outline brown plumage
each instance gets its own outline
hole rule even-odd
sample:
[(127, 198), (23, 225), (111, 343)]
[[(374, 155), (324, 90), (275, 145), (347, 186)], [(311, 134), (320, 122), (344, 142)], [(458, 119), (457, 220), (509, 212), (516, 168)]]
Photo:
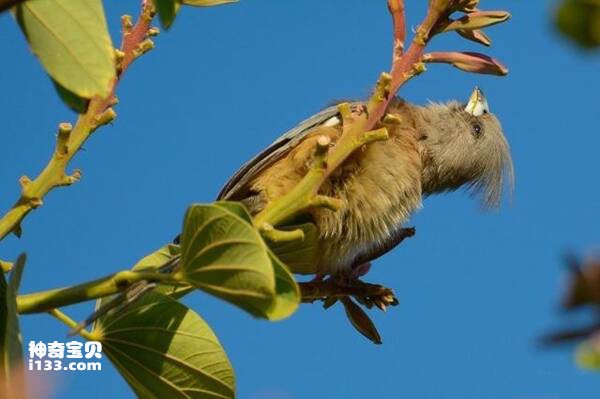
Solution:
[[(390, 136), (387, 141), (373, 143), (355, 152), (339, 169), (335, 171), (321, 188), (320, 193), (341, 199), (343, 206), (337, 213), (320, 208), (309, 211), (320, 232), (320, 256), (313, 272), (321, 274), (350, 273), (358, 259), (364, 260), (365, 255), (382, 246), (387, 246), (412, 213), (420, 208), (423, 197), (436, 193), (455, 190), (464, 186), (481, 195), (486, 206), (494, 206), (500, 200), (505, 175), (512, 185), (512, 164), (509, 147), (497, 118), (489, 112), (486, 101), (481, 92), (477, 88), (466, 106), (454, 101), (444, 104), (430, 104), (426, 106), (416, 106), (399, 99), (392, 102), (386, 112), (398, 116), (403, 123), (396, 125), (386, 125)], [(299, 125), (241, 168), (230, 180), (219, 195), (219, 199), (243, 201), (253, 215), (259, 212), (269, 200), (285, 194), (305, 175), (310, 165), (317, 138), (323, 134), (329, 136), (334, 144), (342, 132), (336, 109), (332, 106)]]
[[(313, 269), (291, 270), (296, 273), (342, 275), (354, 277), (368, 269), (369, 261), (394, 247), (406, 236), (402, 226), (413, 212), (420, 208), (423, 197), (436, 193), (451, 191), (464, 187), (481, 196), (486, 207), (498, 205), (506, 176), (512, 189), (513, 169), (509, 147), (497, 118), (491, 114), (481, 91), (476, 88), (466, 105), (453, 101), (443, 104), (416, 106), (398, 99), (390, 103), (387, 113), (395, 115), (401, 120), (401, 124), (387, 125), (389, 136), (387, 141), (372, 143), (356, 151), (329, 178), (321, 188), (320, 193), (341, 199), (343, 205), (337, 212), (321, 209), (310, 210), (309, 215), (318, 227), (320, 238), (319, 258)], [(340, 137), (341, 129), (337, 107), (330, 107), (308, 119), (287, 133), (239, 169), (224, 186), (218, 199), (242, 201), (253, 215), (259, 212), (269, 200), (285, 194), (305, 175), (311, 163), (317, 138), (322, 135), (328, 135), (333, 143)], [(104, 305), (75, 329), (79, 330), (109, 311), (115, 312), (132, 302), (157, 284), (141, 281)], [(163, 273), (171, 272), (178, 267), (180, 258), (176, 256), (160, 268)], [(361, 109), (362, 103), (353, 103), (354, 109)]]

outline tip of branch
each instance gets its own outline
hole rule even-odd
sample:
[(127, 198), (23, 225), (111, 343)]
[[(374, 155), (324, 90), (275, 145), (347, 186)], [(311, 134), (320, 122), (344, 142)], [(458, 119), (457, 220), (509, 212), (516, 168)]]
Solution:
[(323, 135), (322, 135), (318, 137), (317, 144), (319, 150), (322, 151), (327, 151), (331, 142), (331, 141), (330, 137)]
[(123, 34), (129, 34), (131, 31), (133, 27), (133, 19), (131, 15), (122, 15), (121, 19)]
[(318, 137), (316, 145), (314, 161), (312, 168), (317, 169), (323, 170), (327, 168), (327, 161), (331, 139), (327, 135), (322, 135)]
[(380, 76), (375, 87), (373, 94), (370, 99), (369, 104), (367, 108), (370, 110), (377, 106), (381, 103), (387, 100), (387, 99), (390, 94), (392, 78), (392, 75), (384, 71)]
[(31, 207), (31, 208), (35, 209), (43, 205), (43, 201), (40, 197), (29, 198), (29, 203)]
[(111, 122), (115, 119), (117, 115), (113, 108), (111, 107), (110, 107), (93, 119), (92, 123), (92, 127), (94, 131), (98, 128)]
[(69, 134), (72, 130), (72, 124), (67, 122), (64, 122), (59, 124), (58, 131), (59, 135), (62, 134)]
[(328, 209), (335, 212), (341, 208), (343, 204), (342, 200), (336, 198), (330, 197), (323, 195), (316, 195), (311, 201), (310, 205), (314, 207), (319, 207), (323, 208)]
[(145, 39), (133, 50), (135, 57), (138, 57), (146, 53), (154, 48), (155, 46), (154, 42), (150, 39)]
[(66, 175), (60, 180), (58, 184), (62, 186), (66, 186), (71, 185), (79, 181), (80, 180), (82, 175), (81, 170), (77, 169), (70, 175)]
[(342, 121), (345, 121), (352, 117), (351, 105), (347, 102), (345, 102), (337, 105), (338, 110), (342, 118)]
[(388, 140), (389, 136), (387, 128), (383, 127), (376, 130), (369, 131), (362, 134), (362, 135), (359, 139), (360, 144), (363, 145), (371, 143), (377, 141), (381, 141)]
[(125, 57), (125, 53), (122, 50), (118, 49), (114, 49), (114, 50), (116, 69), (118, 73), (121, 73), (122, 69), (122, 63)]
[(300, 229), (289, 231), (279, 230), (274, 227), (268, 223), (263, 223), (259, 230), (262, 235), (268, 240), (272, 242), (279, 242), (300, 241), (304, 240), (304, 232)]
[(385, 87), (390, 85), (389, 84), (391, 83), (392, 79), (392, 78), (391, 74), (387, 72), (383, 72), (380, 76), (378, 84), (380, 84)]
[(397, 115), (393, 114), (386, 114), (383, 119), (383, 123), (391, 125), (399, 125), (402, 123), (402, 119)]
[(24, 175), (19, 178), (19, 183), (22, 188), (24, 188), (28, 186), (32, 181), (28, 176)]
[(160, 33), (160, 29), (157, 27), (151, 27), (150, 29), (149, 27), (147, 34), (149, 37), (153, 37), (159, 35)]

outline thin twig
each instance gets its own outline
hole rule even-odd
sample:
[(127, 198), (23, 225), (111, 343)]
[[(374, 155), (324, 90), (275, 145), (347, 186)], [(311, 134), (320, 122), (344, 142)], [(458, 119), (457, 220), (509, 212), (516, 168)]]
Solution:
[(385, 114), (388, 106), (402, 86), (409, 80), (426, 70), (422, 61), (422, 57), (426, 46), (429, 41), (431, 33), (439, 21), (444, 20), (449, 12), (450, 1), (439, 1), (431, 2), (425, 18), (417, 30), (409, 48), (406, 52), (399, 52), (398, 46), (401, 42), (403, 50), (405, 40), (406, 32), (404, 12), (404, 0), (389, 0), (388, 7), (391, 13), (394, 24), (394, 38), (393, 59), (390, 73), (391, 77), (391, 83), (389, 93), (385, 101), (380, 104), (369, 115), (368, 122), (365, 127), (370, 130), (378, 123)]
[(392, 64), (395, 64), (403, 55), (406, 36), (406, 26), (405, 17), (404, 0), (388, 0), (388, 8), (393, 20), (393, 33), (394, 47), (393, 51)]
[(167, 284), (177, 285), (186, 283), (177, 279), (174, 275), (167, 273), (162, 273), (155, 271), (146, 271), (124, 270), (108, 276), (73, 286), (48, 290), (39, 292), (21, 295), (17, 296), (17, 309), (20, 314), (46, 312), (53, 309), (112, 295), (125, 291), (136, 283), (142, 281), (147, 281), (149, 282), (160, 281)]
[(404, 0), (389, 0), (388, 5), (394, 24), (394, 40), (391, 72), (382, 74), (371, 97), (367, 103), (365, 112), (359, 114), (351, 113), (349, 104), (340, 104), (340, 111), (343, 121), (342, 125), (343, 129), (342, 135), (333, 148), (325, 156), (325, 167), (315, 172), (314, 166), (307, 174), (292, 190), (283, 196), (272, 200), (265, 207), (253, 220), (258, 228), (265, 226), (272, 227), (292, 217), (312, 205), (320, 187), (333, 172), (357, 149), (371, 142), (388, 139), (385, 127), (379, 130), (371, 131), (378, 125), (385, 114), (388, 106), (401, 86), (413, 77), (426, 70), (422, 61), (424, 50), (430, 35), (437, 23), (447, 17), (452, 3), (450, 0), (436, 0), (431, 2), (425, 19), (419, 27), (407, 52), (403, 52), (406, 31), (404, 11)]
[[(53, 309), (47, 312), (57, 319), (72, 329), (74, 327), (78, 324), (75, 321), (63, 312), (58, 309)], [(84, 329), (78, 330), (78, 334), (87, 340), (92, 341), (96, 340), (94, 334)]]
[(43, 204), (43, 198), (56, 187), (71, 185), (80, 179), (80, 171), (76, 170), (71, 176), (67, 174), (66, 169), (70, 161), (97, 128), (112, 121), (116, 115), (111, 107), (116, 101), (114, 94), (116, 88), (121, 78), (133, 60), (152, 47), (152, 42), (147, 38), (154, 12), (152, 2), (144, 0), (140, 16), (135, 26), (130, 26), (124, 22), (123, 41), (121, 49), (117, 51), (117, 64), (118, 72), (117, 77), (112, 84), (110, 94), (103, 98), (96, 97), (90, 100), (87, 110), (84, 114), (80, 114), (74, 127), (67, 123), (61, 123), (58, 131), (56, 147), (49, 162), (44, 169), (36, 178), (32, 180), (25, 176), (20, 179), (22, 190), (19, 198), (14, 205), (0, 220), (0, 241), (12, 232), (20, 236), (20, 224), (29, 212)]

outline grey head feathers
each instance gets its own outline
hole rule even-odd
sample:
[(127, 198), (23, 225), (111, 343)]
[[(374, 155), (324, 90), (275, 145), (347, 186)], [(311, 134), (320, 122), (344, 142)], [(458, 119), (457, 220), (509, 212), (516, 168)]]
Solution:
[(505, 186), (511, 193), (514, 185), (514, 173), (509, 144), (505, 137), (500, 123), (494, 114), (490, 113), (487, 101), (480, 90), (476, 88), (466, 105), (453, 101), (444, 104), (432, 103), (418, 109), (419, 119), (417, 124), (424, 160), (423, 183), (423, 191), (427, 195), (439, 192), (450, 191), (465, 187), (474, 194), (480, 196), (485, 207), (496, 207), (499, 203)]

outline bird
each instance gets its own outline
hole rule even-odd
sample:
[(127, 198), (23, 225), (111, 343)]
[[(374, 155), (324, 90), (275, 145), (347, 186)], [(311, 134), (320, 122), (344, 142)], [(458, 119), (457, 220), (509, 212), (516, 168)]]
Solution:
[[(291, 271), (300, 274), (315, 274), (319, 276), (363, 276), (369, 269), (371, 260), (392, 249), (404, 238), (403, 229), (412, 214), (421, 208), (426, 197), (463, 188), (480, 198), (485, 208), (498, 207), (505, 186), (512, 192), (514, 185), (514, 171), (509, 144), (498, 119), (491, 111), (483, 91), (476, 87), (466, 103), (453, 100), (445, 103), (430, 102), (425, 106), (414, 105), (400, 98), (393, 98), (386, 112), (402, 122), (388, 125), (389, 140), (372, 143), (352, 154), (322, 185), (319, 193), (339, 199), (342, 207), (336, 212), (327, 209), (313, 208), (307, 211), (319, 232), (319, 257), (313, 269)], [(271, 201), (285, 194), (299, 182), (310, 167), (316, 142), (320, 136), (327, 136), (334, 146), (342, 133), (342, 119), (337, 106), (333, 105), (307, 119), (286, 133), (241, 167), (226, 183), (218, 195), (218, 200), (240, 201), (252, 215), (259, 213)], [(353, 110), (365, 109), (365, 102), (351, 102)]]
[[(431, 195), (454, 191), (463, 188), (479, 198), (486, 209), (498, 207), (505, 187), (512, 193), (514, 186), (514, 171), (510, 148), (499, 120), (490, 110), (488, 102), (482, 91), (476, 86), (466, 103), (454, 100), (443, 103), (430, 102), (425, 105), (416, 105), (397, 97), (390, 102), (386, 111), (397, 122), (392, 124), (380, 123), (377, 127), (386, 126), (389, 136), (387, 140), (369, 144), (356, 151), (330, 175), (320, 188), (320, 194), (337, 198), (342, 206), (336, 211), (315, 207), (307, 210), (307, 216), (318, 230), (319, 253), (315, 264), (308, 268), (297, 269), (288, 264), (294, 274), (314, 274), (316, 281), (330, 276), (343, 283), (356, 283), (371, 268), (371, 261), (395, 248), (407, 235), (405, 224), (413, 213), (421, 209), (423, 200)], [(317, 140), (325, 135), (333, 146), (342, 134), (342, 116), (337, 105), (331, 105), (305, 120), (284, 134), (256, 156), (241, 166), (226, 182), (217, 197), (217, 201), (237, 201), (243, 204), (251, 215), (256, 215), (271, 201), (287, 193), (305, 176), (314, 157)], [(74, 334), (107, 312), (114, 312), (129, 305), (156, 286), (156, 282), (140, 281), (112, 299), (72, 330), (70, 334)], [(180, 257), (174, 257), (157, 270), (170, 274), (180, 266)], [(366, 112), (366, 102), (355, 101), (350, 103), (353, 112)]]

